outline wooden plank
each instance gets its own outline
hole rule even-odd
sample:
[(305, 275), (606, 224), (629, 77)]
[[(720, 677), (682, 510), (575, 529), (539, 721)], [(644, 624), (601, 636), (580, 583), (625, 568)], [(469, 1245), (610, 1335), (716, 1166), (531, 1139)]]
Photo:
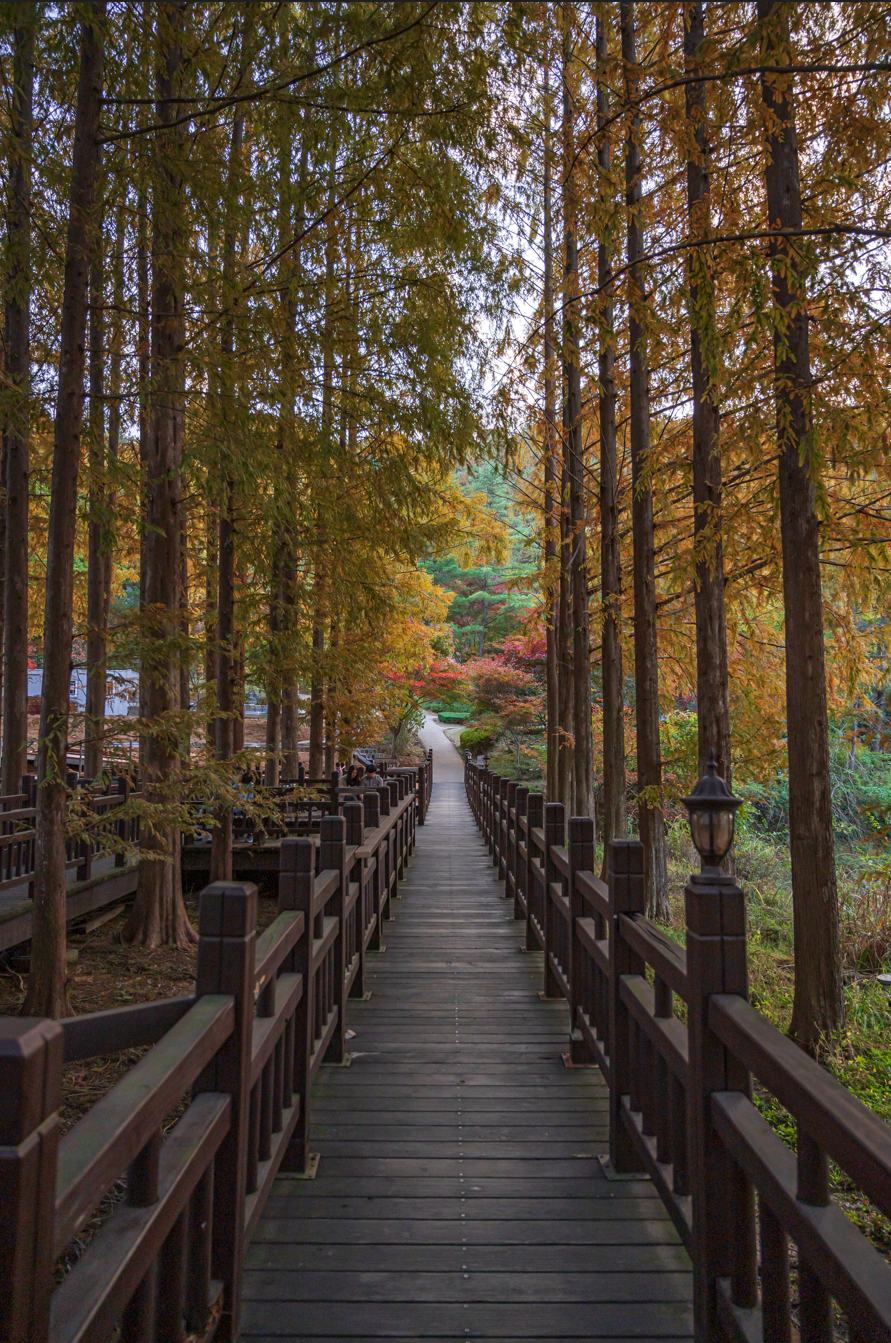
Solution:
[[(245, 1276), (244, 1338), (462, 1338), (502, 1339), (691, 1338), (689, 1261), (650, 1181), (607, 1181), (595, 1154), (607, 1151), (608, 1095), (598, 1072), (563, 1067), (570, 1020), (565, 1003), (540, 1002), (541, 955), (519, 954), (526, 932), (504, 894), (463, 796), (461, 761), (444, 746), (425, 826), (417, 831), (412, 869), (401, 883), (386, 928), (387, 955), (368, 954), (364, 979), (371, 1001), (349, 1003), (351, 1067), (321, 1070), (313, 1090), (312, 1141), (322, 1160), (312, 1182), (279, 1176), (257, 1224)], [(396, 866), (382, 851), (382, 865), (392, 878)]]

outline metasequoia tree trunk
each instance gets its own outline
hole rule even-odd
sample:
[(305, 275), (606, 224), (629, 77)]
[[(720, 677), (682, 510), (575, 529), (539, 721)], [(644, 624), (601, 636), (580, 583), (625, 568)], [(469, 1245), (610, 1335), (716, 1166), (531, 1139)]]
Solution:
[[(705, 774), (710, 750), (714, 750), (718, 773), (731, 783), (730, 732), (724, 579), (721, 531), (722, 487), (719, 393), (710, 369), (714, 356), (709, 347), (715, 332), (715, 303), (709, 250), (691, 250), (689, 265), (689, 303), (693, 400), (693, 477), (697, 675), (699, 774)], [(688, 214), (692, 239), (710, 236), (710, 155), (705, 84), (689, 82), (684, 88), (690, 145), (687, 169)], [(686, 73), (696, 74), (704, 35), (702, 0), (684, 5)]]
[(579, 286), (577, 248), (577, 211), (574, 70), (571, 27), (574, 7), (568, 3), (564, 7), (563, 76), (563, 214), (565, 253), (564, 274), (564, 357), (568, 420), (568, 449), (571, 556), (570, 589), (573, 654), (574, 815), (594, 817), (593, 754), (587, 551), (587, 496), (581, 408), (581, 357), (579, 345)]
[(73, 570), (84, 389), (86, 329), (89, 276), (96, 243), (96, 183), (99, 158), (98, 142), (106, 10), (104, 0), (85, 5), (80, 32), (80, 54), (61, 315), (60, 346), (53, 452), (52, 487), (48, 532), (44, 637), (44, 672), (41, 703), (31, 964), (24, 1010), (27, 1015), (58, 1017), (68, 1012), (66, 977), (66, 768), (73, 619)]
[(598, 166), (602, 181), (601, 237), (598, 247), (598, 286), (601, 292), (599, 374), (602, 653), (603, 740), (603, 786), (604, 798), (602, 828), (605, 865), (610, 839), (625, 839), (627, 831), (624, 719), (623, 661), (619, 625), (621, 605), (621, 569), (616, 428), (615, 350), (612, 269), (612, 244), (606, 220), (614, 213), (604, 207), (612, 195), (610, 183), (611, 147), (605, 124), (609, 114), (608, 90), (603, 69), (607, 56), (606, 25), (601, 15), (597, 17), (597, 72)]
[[(280, 587), (281, 601), (279, 625), (280, 637), (280, 667), (282, 779), (296, 779), (299, 765), (300, 702), (295, 653), (298, 625), (297, 601), (298, 545), (294, 520), (288, 520), (282, 549)], [(281, 289), (281, 376), (280, 431), (285, 475), (294, 511), (299, 495), (296, 437), (296, 347), (295, 332), (298, 309), (298, 288), (302, 273), (302, 250), (299, 243), (288, 256), (283, 255), (279, 273)], [(307, 187), (311, 123), (308, 112), (304, 114), (301, 124), (299, 165), (296, 176), (297, 209), (294, 228), (292, 143), (289, 129), (282, 134), (279, 157), (279, 244), (284, 250), (294, 231), (300, 238), (306, 223), (305, 194)], [(290, 58), (283, 28), (281, 45), (283, 69)]]
[(278, 786), (280, 776), (280, 763), (279, 759), (281, 716), (281, 622), (282, 600), (282, 556), (280, 547), (274, 553), (271, 568), (269, 586), (268, 617), (269, 655), (267, 662), (267, 674), (266, 689), (267, 694), (265, 743), (266, 755), (264, 782), (269, 787)]
[[(641, 199), (642, 167), (640, 145), (642, 132), (639, 111), (631, 116), (626, 146), (627, 259), (629, 270), (629, 334), (630, 356), (629, 433), (631, 451), (633, 500), (632, 507), (636, 732), (638, 764), (638, 803), (640, 836), (645, 852), (648, 910), (661, 919), (669, 916), (665, 827), (661, 804), (662, 782), (659, 712), (654, 533), (652, 485), (648, 472), (651, 447), (647, 318), (644, 271), (641, 262), (645, 250)], [(639, 85), (633, 0), (621, 0), (620, 9), (625, 91), (629, 107), (637, 107)]]
[[(327, 538), (321, 519), (317, 516), (315, 540), (310, 701), (309, 772), (311, 777), (319, 778), (324, 767), (325, 690), (325, 636), (327, 593), (324, 552)], [(337, 221), (334, 212), (335, 196), (335, 170), (337, 151), (337, 136), (332, 133), (327, 187), (329, 217), (326, 232), (325, 259), (325, 311), (323, 335), (323, 359), (321, 435), (324, 455), (331, 461), (334, 427), (334, 404), (333, 393), (335, 350), (335, 270)]]
[[(227, 478), (219, 509), (219, 544), (217, 590), (217, 629), (215, 753), (218, 762), (230, 760), (235, 750), (236, 672), (237, 656), (235, 622), (236, 505), (235, 484), (229, 459), (232, 449), (226, 446)], [(219, 432), (225, 435), (233, 413), (235, 326), (234, 317), (237, 220), (229, 218), (224, 237), (222, 308), (225, 314), (221, 336)], [(212, 834), (210, 881), (232, 880), (232, 807), (218, 809)], [(238, 171), (243, 142), (244, 118), (239, 112), (235, 118), (230, 146), (229, 169), (230, 188)]]
[[(144, 793), (149, 804), (159, 808), (158, 819), (147, 818), (142, 825), (138, 886), (135, 904), (124, 930), (124, 941), (153, 946), (164, 944), (187, 945), (195, 936), (184, 910), (179, 875), (179, 830), (164, 819), (160, 809), (176, 800), (180, 764), (178, 730), (170, 715), (179, 705), (180, 638), (181, 364), (184, 339), (182, 262), (184, 199), (181, 163), (184, 149), (176, 129), (160, 132), (155, 142), (152, 235), (151, 358), (152, 367), (146, 493), (145, 578), (146, 629), (142, 652), (145, 712), (152, 725), (144, 743)], [(157, 120), (166, 126), (178, 118), (182, 65), (183, 3), (167, 2), (157, 6)]]
[(324, 767), (325, 683), (323, 663), (325, 650), (324, 601), (324, 580), (319, 567), (321, 559), (317, 559), (314, 583), (314, 605), (312, 635), (312, 669), (310, 689), (309, 774), (311, 778), (321, 778)]
[[(820, 463), (813, 432), (806, 271), (796, 239), (777, 235), (770, 240), (775, 321), (775, 389), (785, 626), (787, 721), (795, 970), (794, 1000), (790, 1034), (810, 1051), (841, 1031), (844, 1021), (830, 778), (819, 529), (815, 495)], [(802, 205), (792, 77), (764, 72), (761, 79), (765, 129), (767, 210), (770, 228), (794, 231), (802, 228)], [(758, 0), (758, 17), (764, 25), (762, 52), (765, 66), (792, 64), (787, 8), (770, 0)]]
[[(140, 566), (139, 589), (140, 638), (144, 640), (146, 631), (146, 524), (147, 504), (146, 487), (149, 465), (151, 354), (148, 224), (148, 208), (146, 192), (140, 192), (138, 203), (137, 244), (138, 342), (137, 372), (139, 456), (141, 489), (140, 510)], [(139, 715), (142, 719), (146, 713), (147, 671), (141, 660), (139, 684)], [(144, 764), (145, 750), (145, 737), (141, 734), (139, 746), (140, 763)]]
[(561, 364), (562, 411), (561, 422), (560, 497), (560, 537), (557, 627), (558, 706), (560, 744), (557, 772), (557, 800), (563, 803), (569, 815), (575, 815), (574, 788), (574, 708), (573, 645), (571, 610), (571, 585), (572, 541), (569, 513), (569, 498), (570, 492), (568, 404), (565, 383), (565, 364)]
[(89, 499), (85, 710), (84, 727), (84, 770), (87, 778), (95, 779), (101, 772), (105, 714), (107, 645), (106, 554), (107, 543), (105, 433), (105, 369), (104, 274), (102, 238), (102, 222), (100, 218), (98, 229), (99, 240), (91, 271), (89, 333), (89, 403), (88, 426)]
[(547, 796), (549, 801), (558, 800), (558, 764), (561, 745), (559, 709), (558, 623), (560, 615), (558, 561), (560, 546), (559, 444), (556, 410), (556, 367), (552, 232), (551, 99), (549, 84), (549, 70), (545, 68), (543, 107), (545, 122), (544, 147), (543, 222), (544, 269), (543, 294), (544, 324), (544, 403), (545, 425), (544, 460), (544, 538), (543, 551), (545, 572), (544, 599), (546, 614), (547, 749)]
[(30, 435), (31, 169), (33, 123), (34, 37), (39, 8), (31, 3), (15, 6), (14, 50), (8, 134), (7, 239), (8, 268), (6, 277), (5, 332), (8, 411), (5, 420), (3, 450), (6, 478), (6, 551), (3, 653), (3, 751), (0, 793), (18, 794), (27, 765), (28, 572), (29, 558), (28, 522)]
[(209, 499), (206, 504), (204, 553), (205, 557), (204, 640), (204, 661), (205, 695), (209, 721), (211, 716), (210, 709), (215, 702), (217, 638), (218, 562), (219, 533), (217, 505)]

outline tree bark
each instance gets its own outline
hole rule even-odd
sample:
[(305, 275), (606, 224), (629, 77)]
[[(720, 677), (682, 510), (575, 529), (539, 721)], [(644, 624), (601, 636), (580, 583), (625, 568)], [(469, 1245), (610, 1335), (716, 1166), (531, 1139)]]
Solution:
[(79, 70), (64, 273), (50, 513), (47, 542), (47, 566), (44, 626), (44, 665), (39, 746), (31, 964), (24, 1010), (27, 1015), (57, 1017), (67, 1014), (66, 955), (66, 856), (67, 748), (73, 619), (73, 572), (78, 480), (84, 395), (85, 347), (89, 275), (96, 244), (96, 183), (99, 160), (99, 131), (106, 10), (105, 0), (94, 0), (85, 8), (80, 30)]
[(99, 220), (99, 240), (91, 269), (89, 330), (90, 336), (89, 371), (88, 457), (90, 471), (89, 496), (85, 710), (84, 723), (84, 771), (87, 778), (94, 779), (101, 773), (106, 693), (107, 638), (106, 559), (107, 538), (105, 436), (105, 378), (104, 265), (102, 238), (102, 224)]
[[(616, 426), (615, 350), (611, 243), (602, 236), (598, 246), (598, 284), (602, 295), (600, 321), (599, 384), (601, 565), (603, 732), (603, 777), (604, 799), (602, 825), (604, 861), (606, 865), (609, 841), (627, 837), (623, 660), (619, 625), (621, 606), (621, 568)], [(598, 166), (606, 191), (610, 192), (611, 145), (605, 126), (609, 113), (608, 88), (603, 70), (607, 57), (607, 34), (602, 16), (597, 17), (597, 114), (599, 131)]]
[[(790, 831), (795, 959), (794, 999), (790, 1035), (811, 1052), (841, 1032), (844, 1020), (833, 825), (829, 776), (829, 752), (819, 528), (815, 491), (821, 463), (813, 434), (806, 267), (794, 240), (775, 236), (770, 242), (775, 323), (774, 340), (776, 421), (779, 458), (780, 529), (783, 561)], [(802, 205), (792, 77), (764, 72), (761, 79), (765, 130), (767, 210), (770, 228), (793, 230), (802, 228)], [(758, 17), (763, 25), (762, 54), (765, 65), (785, 65), (792, 60), (787, 9), (773, 0), (758, 0)]]
[[(709, 344), (714, 338), (716, 321), (714, 291), (708, 249), (690, 251), (689, 272), (689, 301), (693, 403), (693, 477), (698, 735), (699, 775), (706, 773), (710, 750), (714, 750), (717, 772), (731, 784), (730, 727), (722, 536), (722, 478), (719, 391), (712, 378)], [(687, 163), (687, 196), (691, 238), (707, 238), (710, 233), (710, 153), (705, 84), (689, 83), (684, 87), (690, 151)], [(703, 0), (684, 5), (685, 40), (685, 68), (689, 74), (696, 73), (704, 37)]]
[(324, 593), (324, 580), (317, 563), (314, 584), (314, 608), (312, 632), (312, 667), (310, 693), (309, 776), (315, 779), (322, 777), (324, 767), (325, 681), (323, 661), (325, 652), (325, 633), (323, 607)]
[[(217, 630), (215, 753), (218, 762), (228, 761), (234, 753), (236, 693), (235, 568), (236, 561), (235, 488), (231, 460), (227, 460), (225, 490), (219, 509), (219, 544), (217, 590)], [(229, 218), (224, 237), (222, 308), (225, 314), (221, 336), (220, 401), (219, 433), (225, 434), (224, 426), (233, 411), (233, 363), (235, 343), (235, 324), (234, 320), (237, 220)], [(217, 813), (212, 834), (210, 880), (215, 881), (232, 880), (232, 807), (222, 807)], [(238, 172), (243, 141), (244, 117), (239, 113), (235, 118), (230, 146), (229, 169), (230, 188)], [(226, 448), (226, 458), (232, 449)]]
[[(648, 347), (645, 281), (641, 260), (645, 252), (641, 197), (642, 169), (640, 147), (641, 119), (638, 111), (631, 118), (626, 144), (627, 259), (629, 270), (629, 334), (630, 358), (629, 431), (632, 466), (633, 503), (632, 507), (636, 731), (638, 766), (638, 803), (640, 836), (645, 852), (648, 911), (663, 919), (669, 916), (665, 828), (662, 807), (662, 780), (659, 711), (654, 530), (652, 487), (647, 473), (651, 448)], [(639, 74), (636, 54), (635, 9), (633, 0), (621, 0), (620, 9), (625, 91), (629, 107), (636, 107), (639, 94)]]
[(560, 614), (558, 562), (560, 547), (559, 445), (556, 411), (556, 351), (555, 346), (552, 221), (551, 123), (551, 97), (549, 85), (549, 67), (545, 68), (543, 105), (545, 122), (544, 145), (543, 222), (544, 270), (543, 293), (544, 325), (544, 399), (545, 429), (544, 456), (544, 564), (545, 568), (544, 601), (546, 617), (547, 741), (547, 796), (549, 801), (557, 800), (559, 792), (559, 758), (561, 746), (559, 699), (558, 629)]
[[(144, 742), (144, 791), (148, 805), (160, 808), (176, 799), (180, 761), (177, 731), (164, 723), (179, 705), (179, 683), (181, 448), (180, 430), (182, 398), (184, 197), (182, 177), (182, 134), (174, 128), (160, 133), (155, 143), (155, 188), (153, 193), (150, 418), (147, 447), (145, 566), (146, 635), (142, 657), (145, 712), (153, 727)], [(182, 899), (179, 871), (179, 831), (166, 822), (149, 818), (142, 825), (138, 888), (134, 906), (123, 933), (124, 941), (151, 946), (166, 944), (184, 946), (195, 940)], [(166, 126), (177, 119), (182, 72), (182, 39), (185, 7), (181, 0), (166, 0), (157, 7), (157, 119)]]
[(579, 292), (577, 245), (577, 211), (574, 70), (572, 39), (573, 5), (564, 4), (563, 79), (563, 217), (565, 250), (564, 293), (564, 358), (568, 416), (568, 459), (571, 548), (570, 591), (573, 655), (574, 814), (594, 818), (593, 756), (587, 549), (587, 496), (582, 424)]
[(558, 709), (560, 742), (557, 773), (558, 795), (556, 800), (563, 803), (569, 815), (575, 815), (574, 734), (574, 708), (573, 643), (571, 605), (571, 581), (572, 541), (569, 510), (570, 485), (568, 400), (566, 393), (565, 365), (561, 365), (562, 410), (561, 423), (560, 500), (560, 566), (558, 590), (557, 651), (558, 683)]
[[(146, 540), (147, 484), (150, 455), (149, 440), (150, 422), (151, 350), (148, 222), (147, 196), (144, 191), (139, 195), (137, 238), (138, 340), (137, 374), (138, 394), (138, 423), (141, 494), (140, 507), (140, 575), (139, 582), (140, 638), (144, 640), (146, 628)], [(144, 718), (146, 714), (147, 671), (141, 656), (139, 687), (139, 717)], [(144, 764), (145, 750), (145, 737), (141, 734), (139, 748), (140, 765)]]
[(27, 766), (27, 714), (30, 430), (31, 168), (33, 123), (34, 37), (40, 10), (34, 4), (18, 4), (14, 32), (13, 87), (10, 103), (7, 223), (8, 269), (6, 279), (5, 325), (7, 393), (13, 395), (5, 421), (3, 451), (6, 479), (6, 548), (3, 654), (3, 749), (1, 791), (4, 795), (18, 794)]
[(267, 692), (266, 732), (265, 740), (266, 756), (264, 782), (267, 787), (278, 786), (280, 778), (280, 764), (279, 757), (281, 725), (281, 623), (282, 601), (282, 569), (281, 548), (275, 552), (271, 568), (268, 611), (269, 651), (266, 688)]

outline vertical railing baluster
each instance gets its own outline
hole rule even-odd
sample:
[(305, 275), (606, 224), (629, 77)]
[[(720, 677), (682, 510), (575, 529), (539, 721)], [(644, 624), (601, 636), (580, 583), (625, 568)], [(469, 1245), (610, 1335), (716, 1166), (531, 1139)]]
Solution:
[(551, 957), (556, 950), (555, 921), (562, 920), (562, 913), (554, 907), (551, 897), (551, 883), (560, 881), (561, 876), (551, 852), (553, 846), (562, 846), (565, 841), (565, 809), (562, 803), (547, 803), (545, 810), (545, 827), (543, 911), (544, 957), (543, 995), (545, 999), (560, 998), (562, 994), (551, 963)]
[(569, 943), (569, 955), (567, 966), (570, 982), (570, 1058), (572, 1063), (579, 1065), (593, 1063), (593, 1057), (580, 1027), (580, 1018), (585, 1009), (585, 964), (588, 958), (578, 936), (577, 920), (585, 914), (584, 900), (577, 886), (576, 875), (582, 871), (593, 871), (595, 860), (595, 845), (594, 822), (590, 817), (573, 817), (568, 821), (568, 856), (570, 871), (567, 892), (570, 904)]
[(629, 1173), (643, 1169), (622, 1115), (624, 1097), (631, 1095), (634, 1070), (631, 1017), (621, 998), (621, 976), (631, 974), (643, 975), (645, 969), (642, 959), (630, 948), (621, 935), (620, 921), (623, 916), (644, 913), (645, 903), (644, 850), (639, 841), (613, 840), (609, 844), (608, 877), (610, 907), (609, 928), (609, 960), (610, 1156), (612, 1165), (617, 1172)]

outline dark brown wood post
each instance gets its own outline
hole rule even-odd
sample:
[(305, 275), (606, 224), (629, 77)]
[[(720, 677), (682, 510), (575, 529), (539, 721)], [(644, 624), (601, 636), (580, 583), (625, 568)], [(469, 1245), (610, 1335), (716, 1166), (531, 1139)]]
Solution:
[(4, 1343), (45, 1343), (49, 1336), (49, 1311), (53, 1285), (53, 1232), (59, 1121), (56, 1113), (60, 1102), (63, 1055), (63, 1032), (57, 1022), (33, 1018), (0, 1017), (0, 1258), (4, 1283), (0, 1293), (0, 1340)]
[(223, 1311), (217, 1334), (228, 1343), (236, 1343), (240, 1325), (250, 1093), (251, 1054), (254, 1007), (257, 888), (253, 883), (215, 882), (201, 891), (195, 994), (231, 994), (235, 1001), (235, 1028), (197, 1082), (194, 1092), (215, 1091), (231, 1095), (232, 1123), (217, 1155), (215, 1166), (212, 1254), (213, 1277), (224, 1282)]
[(514, 855), (514, 919), (524, 918), (526, 863), (521, 851), (524, 833), (523, 825), (527, 814), (529, 791), (527, 786), (517, 786), (515, 796)]
[(418, 825), (423, 826), (425, 822), (427, 806), (427, 762), (418, 767), (417, 775), (418, 779), (417, 800), (417, 811)]
[(545, 810), (544, 895), (543, 917), (544, 923), (544, 964), (543, 997), (547, 999), (560, 998), (562, 994), (551, 963), (551, 956), (558, 944), (555, 934), (555, 919), (562, 919), (562, 914), (555, 908), (551, 899), (551, 882), (560, 882), (561, 875), (551, 856), (551, 846), (562, 846), (565, 841), (565, 808), (561, 802), (547, 803)]
[(714, 994), (748, 995), (744, 895), (732, 878), (718, 871), (691, 875), (685, 890), (689, 1052), (687, 1106), (690, 1151), (689, 1182), (693, 1205), (694, 1317), (697, 1343), (718, 1343), (724, 1336), (717, 1314), (716, 1279), (729, 1276), (734, 1303), (747, 1309), (757, 1304), (754, 1202), (752, 1192), (714, 1131), (711, 1120), (711, 1093), (730, 1089), (750, 1094), (749, 1075), (710, 1029), (708, 1021), (709, 998)]
[[(507, 787), (505, 809), (505, 847), (502, 866), (505, 883), (505, 899), (512, 895), (510, 879), (514, 874), (514, 858), (516, 839), (516, 817), (515, 812), (517, 785), (515, 781), (508, 781)], [(510, 815), (513, 810), (514, 816)]]
[(539, 946), (532, 923), (535, 904), (535, 884), (537, 879), (534, 868), (535, 848), (532, 837), (533, 830), (544, 828), (544, 794), (540, 792), (529, 792), (527, 804), (527, 849), (526, 872), (526, 932), (525, 947), (527, 952), (535, 951)]
[(584, 1006), (584, 994), (585, 954), (577, 933), (577, 920), (585, 915), (584, 900), (577, 889), (576, 873), (582, 871), (594, 872), (595, 858), (594, 820), (588, 817), (576, 817), (569, 820), (568, 831), (568, 852), (570, 875), (568, 895), (570, 904), (570, 1025), (570, 1062), (580, 1065), (593, 1063), (594, 1059), (578, 1025), (578, 1017)]
[(495, 863), (500, 878), (504, 875), (506, 868), (506, 860), (508, 839), (507, 828), (507, 804), (509, 781), (506, 777), (499, 777), (496, 803), (497, 809), (497, 842), (495, 856)]
[(644, 962), (621, 937), (619, 921), (622, 915), (644, 913), (646, 905), (643, 844), (632, 840), (612, 840), (609, 845), (608, 880), (610, 901), (609, 944), (610, 1158), (615, 1171), (627, 1173), (641, 1170), (642, 1166), (622, 1117), (623, 1099), (631, 1095), (633, 1061), (631, 1056), (628, 1012), (620, 997), (620, 979), (623, 974), (645, 974)]
[(282, 1170), (305, 1173), (309, 1166), (309, 1070), (313, 1047), (315, 986), (312, 973), (313, 920), (312, 913), (315, 885), (315, 848), (308, 838), (290, 838), (281, 840), (278, 911), (296, 910), (304, 912), (305, 926), (304, 933), (294, 949), (288, 969), (303, 976), (303, 994), (295, 1012), (294, 1037), (293, 1084), (296, 1095), (294, 1104), (299, 1104), (299, 1117), (281, 1165)]
[[(372, 876), (372, 890), (371, 894), (374, 919), (374, 928), (369, 943), (369, 950), (380, 952), (382, 948), (381, 937), (381, 925), (382, 877), (379, 849), (373, 857), (374, 869)], [(377, 791), (369, 790), (363, 794), (364, 816), (365, 827), (374, 830), (380, 827), (380, 799)]]
[(334, 915), (338, 920), (338, 930), (334, 945), (334, 1002), (337, 1013), (337, 1020), (332, 1037), (324, 1057), (325, 1062), (338, 1064), (344, 1062), (344, 1042), (346, 1027), (345, 954), (346, 944), (344, 915), (347, 878), (345, 856), (345, 823), (342, 816), (330, 816), (322, 819), (320, 828), (319, 867), (320, 873), (330, 870), (337, 870), (340, 878), (338, 890), (333, 902)]
[[(347, 854), (347, 891), (351, 882), (356, 882), (360, 888), (355, 908), (356, 940), (359, 963), (350, 991), (350, 997), (363, 999), (365, 991), (365, 935), (370, 912), (367, 908), (366, 881), (366, 862), (364, 858)], [(344, 803), (343, 814), (345, 826), (345, 843), (348, 849), (362, 847), (364, 835), (364, 818), (362, 805), (357, 801)]]

